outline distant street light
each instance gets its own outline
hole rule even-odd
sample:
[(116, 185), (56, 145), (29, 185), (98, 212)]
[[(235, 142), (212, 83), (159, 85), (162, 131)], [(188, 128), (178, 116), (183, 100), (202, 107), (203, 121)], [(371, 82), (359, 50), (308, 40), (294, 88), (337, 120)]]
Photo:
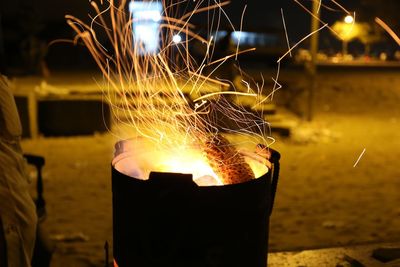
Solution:
[(354, 21), (354, 17), (350, 15), (348, 15), (344, 18), (344, 22), (348, 24), (352, 24)]
[[(346, 56), (348, 52), (348, 41), (350, 40), (346, 40), (344, 37), (342, 45), (342, 52), (343, 56)], [(351, 24), (355, 21), (354, 20), (353, 16), (349, 15), (347, 15), (344, 19), (345, 24)]]
[(339, 21), (334, 24), (332, 28), (336, 32), (338, 36), (342, 41), (342, 52), (343, 56), (347, 55), (348, 51), (348, 42), (357, 37), (360, 35), (360, 29), (359, 24), (354, 21), (354, 17), (350, 15), (347, 15), (344, 19), (343, 21)]

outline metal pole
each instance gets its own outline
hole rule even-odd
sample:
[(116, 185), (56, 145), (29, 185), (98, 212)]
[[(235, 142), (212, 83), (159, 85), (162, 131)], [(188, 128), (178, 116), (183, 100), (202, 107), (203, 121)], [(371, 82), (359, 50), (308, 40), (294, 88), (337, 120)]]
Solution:
[(310, 47), (311, 61), (309, 65), (308, 71), (310, 79), (310, 84), (308, 92), (308, 99), (307, 120), (310, 121), (313, 119), (314, 94), (316, 87), (316, 75), (317, 69), (316, 62), (317, 64), (318, 41), (319, 35), (317, 31), (319, 27), (319, 14), (318, 10), (319, 6), (319, 0), (314, 0), (312, 4), (312, 11), (313, 15), (311, 22), (311, 32), (316, 32), (311, 37), (310, 43)]
[(347, 40), (343, 40), (342, 43), (342, 52), (344, 58), (348, 53), (348, 42)]

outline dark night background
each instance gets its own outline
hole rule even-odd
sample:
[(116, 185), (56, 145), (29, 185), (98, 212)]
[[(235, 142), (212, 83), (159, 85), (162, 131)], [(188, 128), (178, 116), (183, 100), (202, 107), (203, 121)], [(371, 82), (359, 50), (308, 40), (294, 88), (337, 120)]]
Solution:
[[(242, 11), (247, 4), (244, 23), (245, 27), (257, 28), (278, 27), (282, 26), (280, 11), (281, 7), (284, 10), (289, 30), (295, 33), (304, 33), (308, 31), (308, 23), (309, 17), (295, 2), (290, 0), (278, 1), (264, 1), (260, 0), (252, 1), (245, 1), (233, 0), (225, 9), (234, 24), (238, 25)], [(50, 23), (55, 27), (64, 20), (64, 15), (69, 14), (82, 18), (86, 17), (90, 10), (90, 6), (89, 1), (75, 0), (68, 1), (32, 0), (18, 0), (16, 1), (2, 1), (0, 4), (2, 17), (5, 23), (19, 24), (25, 21), (34, 21), (41, 22), (46, 24)], [(400, 22), (396, 20), (396, 16), (399, 10), (400, 4), (398, 1), (394, 0), (385, 1), (384, 3), (371, 0), (354, 0), (350, 1), (338, 1), (349, 11), (356, 11), (357, 17), (361, 20), (372, 20), (376, 15), (380, 17), (391, 25), (396, 26), (400, 25)], [(322, 9), (322, 17), (326, 19), (328, 23), (337, 18), (344, 14), (340, 12), (330, 11)], [(328, 6), (335, 7), (330, 1), (321, 1)], [(308, 7), (311, 1), (299, 1)]]
[[(3, 36), (2, 63), (12, 67), (19, 67), (18, 62), (26, 61), (29, 56), (25, 54), (28, 46), (38, 46), (37, 50), (42, 51), (50, 68), (56, 68), (74, 65), (84, 66), (91, 60), (86, 56), (82, 47), (73, 47), (68, 44), (57, 44), (47, 48), (45, 44), (56, 39), (73, 39), (74, 33), (65, 22), (64, 15), (70, 14), (89, 22), (88, 14), (94, 14), (88, 1), (76, 0), (71, 1), (29, 0), (18, 0), (16, 1), (1, 1), (0, 6), (1, 21), (3, 28)], [(263, 32), (271, 32), (280, 33), (282, 38), (284, 32), (280, 9), (283, 8), (289, 38), (292, 45), (310, 32), (310, 15), (292, 0), (278, 1), (243, 1), (233, 0), (225, 9), (236, 29), (240, 28), (240, 19), (245, 6), (247, 3), (243, 26), (244, 30)], [(395, 15), (400, 8), (400, 2), (393, 0), (383, 3), (370, 0), (354, 0), (341, 3), (350, 12), (355, 11), (357, 20), (373, 23), (374, 17), (378, 16), (396, 30), (400, 24)], [(329, 30), (321, 31), (320, 48), (325, 51), (332, 54), (340, 49), (341, 42), (334, 38)], [(322, 1), (328, 8), (321, 7), (321, 18), (331, 25), (335, 21), (342, 20), (345, 15), (343, 11), (328, 9), (332, 7), (338, 9), (331, 1)], [(204, 22), (206, 18), (206, 12), (193, 18), (193, 23), (204, 29), (208, 27)], [(388, 41), (381, 50), (395, 51), (396, 47), (394, 41)], [(353, 48), (355, 54), (361, 53), (363, 49), (361, 45), (354, 41)], [(221, 28), (229, 28), (226, 18), (221, 20)], [(300, 1), (307, 7), (311, 7), (311, 1)], [(28, 41), (32, 37), (37, 41), (33, 43)], [(301, 45), (308, 46), (308, 40)]]

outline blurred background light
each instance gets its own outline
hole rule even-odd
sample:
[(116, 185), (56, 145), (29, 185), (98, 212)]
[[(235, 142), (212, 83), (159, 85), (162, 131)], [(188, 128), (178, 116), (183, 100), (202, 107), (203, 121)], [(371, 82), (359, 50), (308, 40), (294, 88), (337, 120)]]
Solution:
[(172, 41), (176, 44), (180, 43), (182, 40), (181, 36), (179, 34), (175, 34), (172, 39)]
[(162, 3), (154, 1), (155, 2), (131, 1), (129, 4), (129, 10), (132, 16), (133, 22), (133, 38), (134, 44), (137, 48), (138, 53), (142, 55), (147, 54), (157, 53), (159, 48), (160, 40), (160, 26), (162, 7)]

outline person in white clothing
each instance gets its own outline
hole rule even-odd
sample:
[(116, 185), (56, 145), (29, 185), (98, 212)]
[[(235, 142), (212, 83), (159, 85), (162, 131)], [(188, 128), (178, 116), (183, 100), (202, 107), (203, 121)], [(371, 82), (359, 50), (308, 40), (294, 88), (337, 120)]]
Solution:
[(7, 79), (0, 74), (0, 267), (20, 267), (31, 266), (31, 260), (33, 253), (36, 235), (37, 218), (35, 205), (32, 198), (29, 193), (29, 185), (25, 162), (20, 144), (20, 140), (22, 133), (22, 128), (14, 99), (9, 87)]

